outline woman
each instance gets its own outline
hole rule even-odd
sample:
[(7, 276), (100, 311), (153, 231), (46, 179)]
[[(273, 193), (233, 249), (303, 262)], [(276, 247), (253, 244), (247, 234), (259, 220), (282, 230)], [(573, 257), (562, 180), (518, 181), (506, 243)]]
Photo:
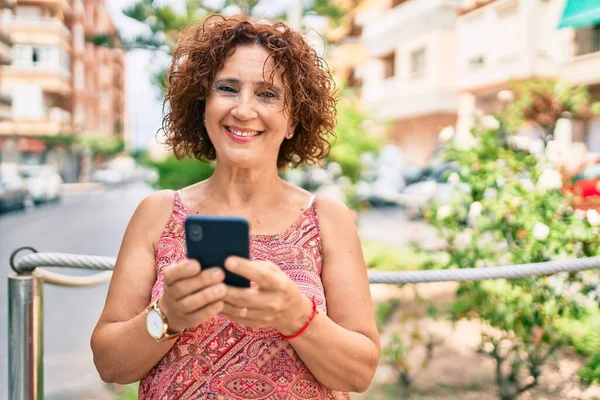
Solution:
[[(163, 124), (168, 143), (179, 158), (188, 155), (217, 162), (212, 177), (178, 191), (159, 191), (143, 200), (130, 221), (122, 243), (104, 309), (91, 340), (95, 363), (103, 380), (125, 384), (140, 380), (140, 399), (242, 399), (249, 398), (282, 399), (348, 398), (348, 391), (366, 391), (374, 375), (380, 351), (365, 265), (352, 214), (344, 205), (324, 197), (315, 198), (309, 193), (287, 183), (278, 176), (279, 169), (321, 159), (328, 153), (328, 139), (334, 127), (335, 115), (332, 80), (319, 57), (301, 36), (280, 23), (266, 25), (239, 18), (210, 17), (205, 23), (182, 31), (168, 75), (166, 101), (170, 105)], [(251, 260), (229, 257), (224, 267), (254, 282), (251, 288), (226, 287), (222, 269), (203, 269), (197, 262), (186, 259), (183, 225), (186, 215), (195, 214), (243, 216), (251, 226)], [(153, 339), (146, 328), (147, 314), (161, 315), (165, 329)]]

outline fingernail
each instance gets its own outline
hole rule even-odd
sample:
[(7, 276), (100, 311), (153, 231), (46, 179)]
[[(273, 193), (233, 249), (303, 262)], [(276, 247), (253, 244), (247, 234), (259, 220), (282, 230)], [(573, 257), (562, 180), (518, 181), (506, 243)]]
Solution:
[(238, 264), (237, 260), (233, 259), (230, 259), (228, 263), (228, 268), (231, 270), (235, 270), (233, 269), (237, 268)]
[(213, 278), (218, 278), (220, 277), (222, 272), (221, 271), (219, 268), (214, 268), (211, 274)]

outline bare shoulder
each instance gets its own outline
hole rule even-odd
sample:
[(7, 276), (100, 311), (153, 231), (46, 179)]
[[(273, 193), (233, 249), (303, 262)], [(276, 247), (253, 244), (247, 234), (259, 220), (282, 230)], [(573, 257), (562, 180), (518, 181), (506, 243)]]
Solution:
[(145, 197), (141, 202), (138, 207), (136, 211), (145, 214), (164, 214), (169, 213), (172, 209), (174, 202), (174, 198), (175, 192), (172, 190), (161, 190), (152, 193)]
[(332, 197), (320, 195), (316, 197), (316, 206), (318, 211), (321, 224), (340, 223), (355, 225), (355, 212), (349, 209), (345, 203)]
[(167, 222), (172, 212), (174, 203), (174, 191), (170, 190), (160, 190), (147, 196), (140, 202), (131, 219), (130, 226), (136, 231), (140, 233), (145, 233), (150, 240), (154, 246), (158, 239), (157, 235), (162, 229)]
[(326, 252), (340, 242), (348, 242), (348, 240), (356, 241), (358, 234), (355, 219), (355, 213), (346, 206), (346, 204), (339, 200), (328, 196), (317, 196), (316, 201), (316, 205), (324, 250)]

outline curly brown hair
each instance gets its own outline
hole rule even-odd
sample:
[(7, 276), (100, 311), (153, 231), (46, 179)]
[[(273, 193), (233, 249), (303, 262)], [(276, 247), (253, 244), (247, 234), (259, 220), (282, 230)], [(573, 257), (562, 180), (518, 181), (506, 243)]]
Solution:
[(206, 19), (201, 23), (188, 26), (181, 32), (174, 50), (173, 59), (166, 76), (166, 93), (163, 107), (167, 110), (161, 128), (165, 135), (167, 145), (179, 159), (189, 156), (202, 160), (215, 160), (216, 153), (203, 124), (206, 100), (215, 76), (238, 45), (255, 44), (261, 45), (268, 51), (274, 62), (275, 70), (281, 69), (283, 83), (286, 92), (284, 109), (297, 124), (293, 138), (282, 143), (278, 154), (277, 167), (282, 168), (290, 164), (295, 167), (305, 163), (316, 162), (328, 155), (330, 149), (329, 138), (334, 135), (336, 111), (335, 85), (325, 62), (299, 33), (293, 31), (281, 21), (271, 24), (254, 22), (243, 16), (227, 17), (215, 15)]

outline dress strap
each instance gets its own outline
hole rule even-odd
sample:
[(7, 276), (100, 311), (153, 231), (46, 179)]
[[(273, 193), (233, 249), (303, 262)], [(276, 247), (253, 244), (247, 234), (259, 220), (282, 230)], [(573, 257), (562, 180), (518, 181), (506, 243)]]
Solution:
[(314, 194), (310, 197), (307, 208), (311, 208), (316, 198), (316, 194)]

